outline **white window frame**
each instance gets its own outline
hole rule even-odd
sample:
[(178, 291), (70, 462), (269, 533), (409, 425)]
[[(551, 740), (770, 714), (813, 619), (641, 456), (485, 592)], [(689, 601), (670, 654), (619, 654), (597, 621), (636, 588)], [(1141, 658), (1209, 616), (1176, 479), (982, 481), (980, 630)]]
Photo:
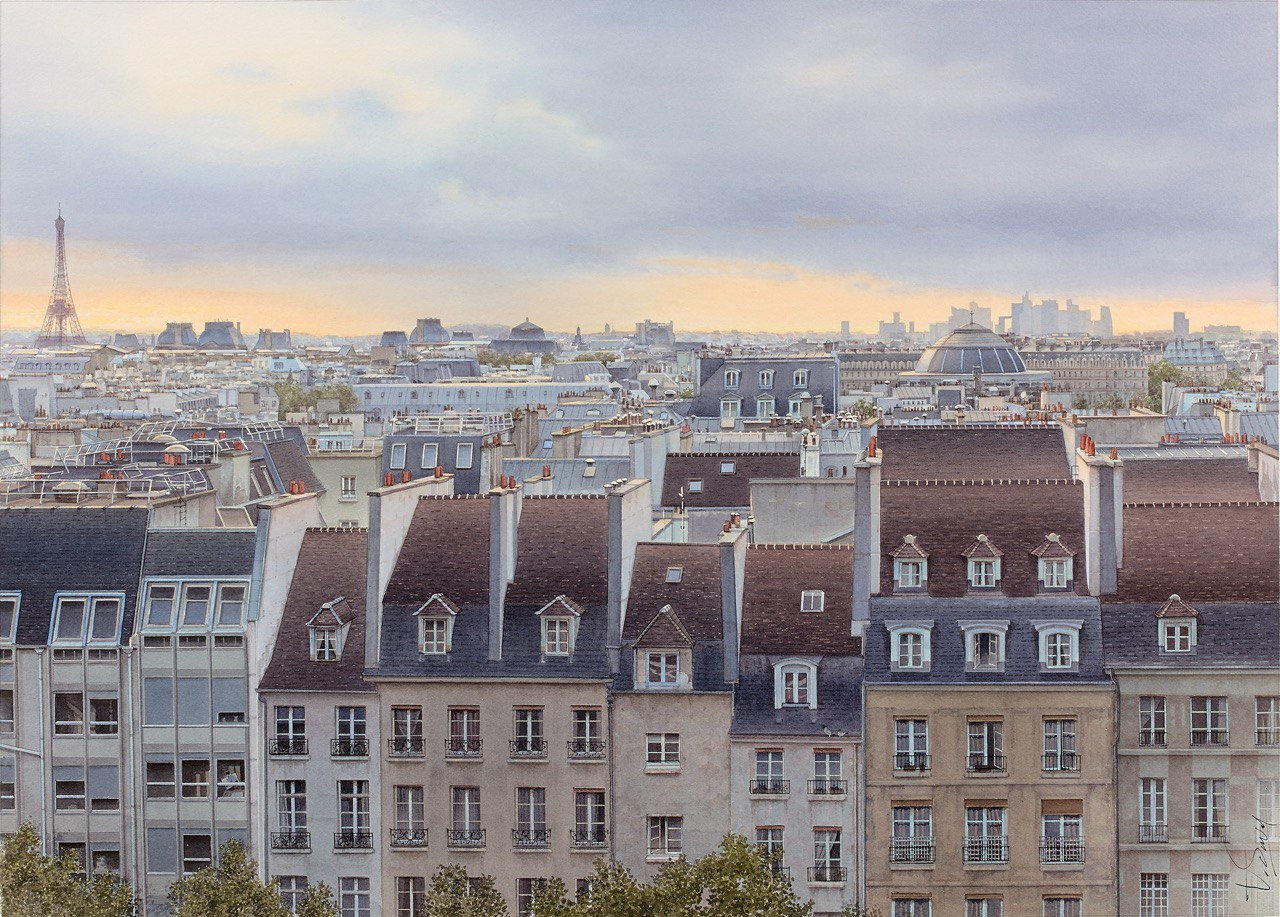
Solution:
[(1001, 558), (968, 558), (968, 584), (970, 589), (999, 589), (1001, 581)]
[(825, 590), (807, 589), (801, 591), (800, 611), (807, 613), (819, 613), (823, 611), (825, 606)]
[(431, 442), (422, 444), (421, 455), (421, 466), (424, 472), (431, 471), (439, 465), (439, 444), (435, 442)]
[[(451, 650), (451, 635), (453, 620), (453, 615), (419, 615), (419, 652), (425, 655), (445, 655)], [(442, 625), (440, 634), (436, 634), (437, 625)], [(442, 638), (437, 641), (436, 636)]]
[(475, 443), (466, 442), (457, 444), (455, 455), (455, 468), (464, 470), (473, 468), (474, 463)]
[(774, 385), (774, 371), (770, 369), (759, 370), (758, 379), (758, 387), (771, 389)]
[(896, 589), (916, 591), (927, 587), (927, 559), (922, 558), (894, 559), (894, 580)]
[(664, 860), (679, 858), (683, 851), (683, 817), (679, 815), (650, 815), (647, 820), (648, 836), (647, 854), (649, 859)]
[(721, 475), (733, 475), (736, 471), (736, 462), (732, 460), (725, 460), (720, 462), (720, 468), (719, 470)]
[[(919, 624), (896, 624), (892, 622), (885, 622), (890, 634), (891, 658), (891, 671), (916, 672), (928, 672), (931, 668), (931, 627)], [(919, 664), (902, 664), (903, 638), (919, 638)], [(915, 654), (911, 653), (907, 657), (909, 662)]]
[(13, 602), (12, 618), (6, 631), (0, 632), (0, 645), (8, 645), (13, 643), (16, 638), (16, 628), (21, 609), (21, 592), (11, 591), (13, 592), (0, 592), (0, 602), (5, 603)]
[(798, 388), (807, 388), (809, 384), (809, 371), (804, 369), (798, 369), (793, 372), (793, 387)]
[[(964, 635), (966, 669), (970, 671), (983, 672), (1003, 672), (1006, 660), (1006, 638), (1009, 621), (960, 621), (959, 625)], [(994, 636), (996, 640), (996, 664), (979, 667), (977, 655), (978, 638), (983, 635)]]
[(401, 442), (393, 442), (391, 446), (388, 466), (390, 470), (402, 470), (406, 468), (407, 450), (407, 443)]
[(1167, 653), (1177, 653), (1190, 652), (1195, 649), (1197, 640), (1196, 618), (1189, 618), (1162, 619), (1160, 623), (1161, 651)]
[[(1054, 671), (1067, 671), (1077, 668), (1080, 662), (1080, 631), (1083, 626), (1083, 620), (1076, 621), (1031, 622), (1038, 635), (1040, 667), (1045, 670)], [(1066, 637), (1069, 659), (1063, 665), (1059, 656), (1050, 657), (1049, 637)]]
[(647, 769), (677, 769), (681, 766), (680, 747), (680, 733), (648, 733), (645, 737), (645, 764)]
[[(817, 664), (810, 659), (791, 658), (781, 660), (774, 665), (774, 689), (775, 709), (793, 708), (803, 708), (816, 709), (818, 700), (817, 687)], [(801, 684), (800, 675), (803, 675), (804, 701), (788, 701), (788, 696), (795, 696), (797, 686)]]
[(776, 411), (776, 401), (774, 397), (770, 395), (759, 395), (756, 399), (756, 417), (772, 416)]
[(1168, 873), (1155, 873), (1141, 872), (1140, 876), (1139, 891), (1139, 917), (1169, 917), (1169, 878)]
[(738, 419), (741, 415), (741, 399), (736, 396), (727, 396), (720, 399), (720, 417), (723, 419)]
[(339, 502), (355, 502), (357, 499), (357, 475), (342, 475), (340, 478), (340, 485)]
[(566, 657), (571, 656), (573, 649), (572, 619), (568, 616), (542, 616), (542, 651), (545, 656)]
[[(232, 630), (241, 630), (246, 623), (249, 605), (250, 583), (243, 581), (219, 581), (217, 586), (210, 624), (213, 629)], [(221, 622), (223, 603), (232, 603), (236, 601), (224, 595), (228, 590), (243, 589), (242, 597), (238, 600), (242, 607), (237, 622), (225, 624)]]
[[(309, 626), (310, 652), (311, 661), (332, 662), (341, 660), (342, 650), (342, 635), (343, 629), (337, 626)], [(332, 655), (328, 654), (331, 649)]]
[(728, 369), (724, 371), (723, 384), (724, 389), (728, 390), (732, 389), (735, 390), (740, 388), (741, 375), (739, 370), (733, 369)]
[(1062, 590), (1067, 588), (1073, 577), (1073, 558), (1039, 558), (1039, 578), (1042, 588), (1049, 590)]
[(691, 494), (696, 493), (703, 493), (703, 481), (700, 479), (690, 479), (687, 484), (687, 492)]
[[(164, 580), (162, 581), (151, 581), (147, 584), (142, 626), (143, 630), (156, 631), (173, 631), (180, 600), (180, 594), (181, 582), (177, 580)], [(164, 623), (152, 622), (152, 610), (156, 597), (156, 590), (172, 591), (172, 595), (163, 600), (170, 603), (168, 618)]]
[[(679, 687), (681, 675), (680, 656), (679, 651), (665, 650), (645, 650), (644, 655), (644, 679), (643, 683), (646, 687), (667, 689)], [(658, 659), (659, 680), (652, 680), (653, 664), (654, 659)]]

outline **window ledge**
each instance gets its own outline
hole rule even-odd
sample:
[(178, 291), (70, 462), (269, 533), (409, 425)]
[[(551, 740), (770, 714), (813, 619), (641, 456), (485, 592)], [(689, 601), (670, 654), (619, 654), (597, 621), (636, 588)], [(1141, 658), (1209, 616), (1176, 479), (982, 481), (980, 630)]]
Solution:
[(1061, 872), (1082, 871), (1085, 867), (1084, 862), (1073, 862), (1071, 863), (1044, 863), (1040, 864), (1043, 871), (1048, 872)]
[(894, 768), (893, 773), (894, 778), (913, 779), (918, 779), (925, 778), (931, 775), (931, 769), (900, 769)]
[(646, 764), (645, 769), (645, 774), (664, 775), (677, 775), (681, 773), (681, 766), (678, 764), (672, 765), (650, 764)]
[(927, 870), (932, 871), (935, 867), (935, 863), (931, 862), (925, 863), (911, 863), (891, 862), (890, 867), (891, 871), (910, 871)]
[(358, 497), (354, 496), (341, 496), (338, 498), (338, 502), (343, 503), (353, 503), (358, 502)]
[(964, 869), (970, 871), (977, 871), (981, 872), (992, 871), (1004, 871), (1009, 869), (1009, 862), (1002, 863), (964, 863)]
[(965, 774), (966, 779), (984, 780), (1003, 779), (1007, 778), (1009, 774), (1008, 769), (1003, 770), (979, 771), (966, 771)]
[(682, 854), (676, 853), (649, 853), (646, 857), (646, 862), (651, 863), (664, 863), (677, 861), (681, 858)]
[(1041, 776), (1045, 779), (1057, 780), (1058, 779), (1064, 779), (1068, 780), (1081, 778), (1081, 773), (1079, 770), (1073, 771), (1063, 771), (1042, 771)]

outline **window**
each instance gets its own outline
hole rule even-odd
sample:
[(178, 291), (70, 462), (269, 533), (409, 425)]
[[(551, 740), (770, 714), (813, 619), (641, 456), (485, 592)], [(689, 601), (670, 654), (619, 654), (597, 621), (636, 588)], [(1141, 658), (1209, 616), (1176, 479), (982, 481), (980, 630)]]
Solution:
[(393, 755), (420, 755), (424, 753), (423, 716), (421, 707), (392, 707), (392, 728), (391, 751)]
[(396, 896), (397, 906), (396, 917), (426, 917), (426, 881), (424, 877), (396, 877)]
[(420, 652), (427, 654), (446, 654), (449, 650), (449, 638), (450, 620), (442, 617), (435, 617), (419, 616), (420, 634)]
[(1273, 746), (1280, 745), (1280, 696), (1260, 696), (1255, 698), (1255, 744), (1261, 746)]
[(1228, 745), (1228, 709), (1226, 697), (1191, 697), (1190, 707), (1191, 719), (1191, 732), (1190, 741), (1193, 746)]
[(362, 706), (340, 706), (335, 709), (336, 725), (335, 738), (331, 746), (331, 754), (340, 757), (356, 757), (368, 755), (366, 708)]
[(1191, 893), (1192, 917), (1228, 917), (1228, 884), (1229, 878), (1227, 874), (1209, 874), (1193, 873), (1191, 879)]
[(904, 770), (919, 770), (929, 767), (927, 721), (923, 719), (895, 719), (895, 747), (894, 768)]
[(903, 863), (932, 863), (935, 857), (932, 824), (932, 806), (921, 806), (904, 805), (892, 807), (892, 837), (889, 861)]
[(572, 738), (568, 746), (570, 758), (591, 757), (602, 757), (604, 752), (604, 744), (601, 737), (601, 711), (597, 708), (572, 710)]
[(1081, 834), (1082, 815), (1078, 814), (1046, 814), (1042, 816), (1041, 862), (1046, 864), (1055, 863), (1084, 863), (1084, 851)]
[(968, 668), (973, 671), (1002, 671), (1004, 666), (1004, 642), (1006, 625), (1000, 625), (998, 629), (975, 629), (975, 625), (968, 625), (962, 622), (960, 627), (967, 632), (966, 647)]
[(757, 826), (755, 830), (755, 844), (767, 856), (776, 856), (780, 858), (783, 850), (783, 828), (770, 826), (765, 827)]
[(683, 568), (678, 566), (667, 567), (665, 578), (665, 583), (681, 583), (683, 574)]
[(218, 598), (218, 606), (215, 621), (215, 627), (238, 627), (243, 623), (247, 588), (244, 584), (225, 584), (219, 587)]
[(724, 374), (724, 387), (727, 389), (737, 389), (740, 385), (740, 372), (737, 370), (726, 370)]
[(1160, 776), (1140, 779), (1139, 841), (1147, 843), (1167, 842), (1166, 799), (1166, 779)]
[(1166, 709), (1165, 696), (1141, 696), (1139, 706), (1140, 719), (1139, 728), (1139, 745), (1144, 746), (1166, 746)]
[(577, 790), (575, 794), (575, 843), (579, 845), (590, 844), (603, 844), (606, 839), (605, 814), (605, 794), (603, 790)]
[(980, 862), (999, 863), (1008, 861), (1007, 839), (1005, 830), (1006, 818), (1006, 809), (1002, 806), (969, 806), (966, 810), (964, 862)]
[(54, 697), (54, 735), (82, 735), (84, 731), (84, 697), (82, 693), (62, 692), (55, 692)]
[(803, 388), (808, 386), (809, 382), (809, 374), (807, 370), (800, 369), (793, 372), (793, 386), (797, 388)]
[(1049, 670), (1061, 670), (1075, 667), (1078, 657), (1077, 651), (1079, 630), (1084, 622), (1072, 622), (1068, 624), (1063, 622), (1033, 623), (1039, 635), (1041, 666)]
[(893, 898), (893, 904), (892, 917), (932, 917), (931, 898)]
[(516, 846), (546, 846), (549, 842), (549, 833), (546, 826), (546, 791), (544, 787), (518, 787), (516, 795), (516, 832), (513, 838)]
[(14, 693), (12, 689), (0, 690), (0, 734), (9, 734), (14, 733), (16, 727)]
[(275, 735), (277, 740), (305, 740), (306, 733), (305, 716), (305, 708), (298, 706), (275, 706)]
[(1193, 796), (1192, 803), (1193, 825), (1192, 841), (1228, 841), (1227, 792), (1227, 780), (1216, 779), (1196, 779), (1192, 780)]
[(682, 836), (683, 820), (681, 816), (665, 816), (648, 816), (648, 853), (650, 857), (674, 858), (682, 853)]
[(1195, 619), (1186, 619), (1162, 620), (1161, 625), (1163, 650), (1170, 653), (1179, 652), (1189, 652), (1195, 648)]
[(1003, 721), (982, 720), (968, 722), (968, 769), (972, 771), (1002, 771), (1005, 767), (1005, 758), (1003, 744)]
[(968, 562), (968, 578), (970, 587), (976, 589), (993, 589), (997, 587), (1000, 576), (1000, 559), (975, 559), (971, 558)]
[(810, 706), (810, 672), (808, 668), (797, 665), (783, 667), (782, 677), (783, 681), (782, 706)]
[(765, 395), (757, 396), (756, 403), (756, 417), (771, 417), (776, 411), (776, 400), (771, 396)]
[(844, 877), (842, 865), (841, 832), (839, 828), (820, 827), (813, 830), (814, 854), (813, 881), (843, 881)]
[(1078, 771), (1080, 766), (1079, 757), (1076, 750), (1077, 721), (1073, 719), (1044, 719), (1044, 751), (1043, 770), (1048, 771)]
[(290, 913), (295, 913), (306, 895), (309, 880), (304, 876), (276, 876), (276, 881), (280, 889), (283, 903)]
[(339, 659), (341, 654), (339, 629), (335, 627), (326, 627), (314, 626), (310, 628), (311, 652), (311, 658), (315, 661), (335, 661)]
[(896, 643), (895, 656), (897, 668), (902, 669), (924, 669), (928, 658), (927, 645), (927, 634), (917, 631), (903, 631), (896, 634)]
[(1043, 901), (1042, 913), (1044, 917), (1083, 917), (1082, 904), (1082, 899), (1075, 897), (1045, 897)]
[(720, 400), (720, 415), (722, 419), (735, 419), (740, 416), (741, 402), (737, 397), (727, 397)]
[(720, 473), (723, 475), (731, 475), (735, 473), (736, 469), (736, 463), (733, 461), (722, 461), (720, 464)]
[(1039, 562), (1039, 577), (1042, 588), (1049, 590), (1066, 589), (1072, 577), (1072, 558), (1041, 558)]
[(420, 834), (425, 841), (425, 799), (423, 786), (406, 786), (394, 787), (395, 807), (395, 828), (399, 842), (417, 842)]
[(339, 780), (338, 785), (339, 821), (340, 831), (344, 834), (357, 834), (369, 831), (370, 816), (369, 783), (364, 780)]
[(571, 639), (570, 635), (571, 623), (569, 618), (561, 617), (543, 617), (543, 654), (549, 656), (569, 656), (571, 652)]
[(99, 598), (92, 600), (88, 636), (88, 643), (93, 644), (111, 644), (117, 642), (120, 623), (121, 600), (114, 598)]
[(841, 794), (846, 792), (846, 785), (843, 778), (842, 759), (842, 753), (837, 750), (814, 750), (814, 771), (813, 792), (821, 794)]
[(370, 879), (366, 877), (340, 877), (339, 882), (339, 891), (338, 900), (341, 917), (371, 917)]
[(184, 587), (180, 622), (182, 627), (198, 627), (202, 628), (208, 626), (212, 587), (206, 585), (188, 585)]
[(148, 761), (146, 765), (146, 794), (148, 799), (173, 799), (176, 793), (175, 766), (172, 761)]
[(970, 898), (966, 899), (965, 917), (1003, 917), (1003, 903), (1002, 898), (988, 897), (986, 898)]
[[(55, 808), (59, 810), (84, 810), (86, 806), (86, 786), (82, 769), (79, 773), (81, 779), (57, 779), (57, 771), (55, 771)], [(78, 770), (73, 767), (67, 770)]]
[(783, 780), (783, 752), (779, 750), (756, 750), (755, 755), (755, 775), (750, 787), (751, 793), (765, 793), (778, 794), (786, 792), (786, 785)]
[(1164, 873), (1141, 873), (1139, 891), (1139, 917), (1169, 917), (1168, 882), (1168, 875)]
[(278, 826), (281, 832), (305, 831), (307, 827), (307, 788), (305, 780), (281, 780), (276, 782), (277, 798)]
[(454, 832), (462, 832), (468, 835), (481, 830), (480, 788), (476, 787), (468, 787), (454, 786), (452, 790), (452, 823)]
[(689, 494), (699, 493), (703, 493), (703, 482), (699, 479), (689, 480), (687, 489)]
[(772, 388), (774, 384), (774, 370), (760, 370), (758, 377), (758, 384), (760, 388)]
[(121, 867), (120, 851), (116, 849), (102, 849), (95, 847), (92, 857), (92, 869), (95, 874), (104, 874), (111, 873), (119, 875)]
[(678, 653), (670, 652), (646, 652), (646, 684), (650, 686), (672, 687), (678, 685), (679, 667), (678, 663), (679, 657)]
[(421, 468), (425, 471), (433, 471), (439, 464), (438, 455), (439, 451), (439, 447), (438, 443), (426, 443), (422, 446), (421, 457)]
[(820, 612), (824, 610), (825, 596), (824, 590), (804, 590), (801, 594), (800, 610), (803, 612)]
[(0, 594), (0, 644), (12, 643), (15, 638), (19, 601), (20, 597), (16, 594)]
[(245, 763), (243, 759), (218, 759), (216, 775), (217, 783), (217, 798), (244, 798), (246, 793), (245, 772)]
[(182, 838), (182, 873), (191, 874), (212, 865), (212, 840), (209, 834), (185, 834)]
[(1275, 833), (1274, 829), (1277, 825), (1280, 817), (1280, 780), (1272, 779), (1259, 779), (1257, 786), (1257, 818), (1261, 828), (1266, 830), (1269, 836), (1274, 837)]
[(652, 767), (678, 767), (680, 763), (680, 738), (678, 733), (651, 733), (646, 735), (646, 765)]
[(210, 782), (210, 761), (201, 759), (186, 759), (181, 762), (182, 784), (182, 798), (208, 798)]
[(168, 628), (172, 626), (175, 606), (176, 587), (172, 585), (150, 585), (148, 592), (148, 601), (145, 621), (147, 627)]
[(533, 917), (535, 904), (543, 886), (545, 880), (538, 878), (518, 878), (517, 883), (516, 901), (517, 905), (516, 917)]
[(546, 751), (544, 732), (543, 710), (539, 708), (516, 708), (514, 712), (514, 737), (511, 748), (513, 755), (544, 755)]
[(407, 446), (404, 442), (392, 443), (390, 454), (390, 460), (389, 467), (393, 470), (400, 470), (405, 469)]
[(456, 451), (456, 458), (455, 467), (458, 469), (469, 469), (473, 467), (474, 453), (474, 444), (470, 443), (458, 443)]
[(908, 590), (923, 588), (926, 580), (926, 560), (895, 560), (895, 588)]

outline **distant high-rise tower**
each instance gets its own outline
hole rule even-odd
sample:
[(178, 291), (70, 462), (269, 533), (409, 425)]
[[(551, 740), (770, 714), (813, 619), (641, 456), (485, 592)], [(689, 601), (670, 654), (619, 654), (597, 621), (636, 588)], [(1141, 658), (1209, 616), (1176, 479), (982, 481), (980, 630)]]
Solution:
[(1189, 329), (1189, 322), (1184, 312), (1173, 312), (1173, 329), (1174, 337), (1178, 339), (1185, 339), (1190, 336)]
[(77, 317), (69, 285), (65, 247), (64, 222), (59, 209), (55, 223), (56, 231), (56, 267), (53, 288), (40, 333), (35, 342), (36, 347), (59, 347), (68, 345), (85, 344), (86, 340)]

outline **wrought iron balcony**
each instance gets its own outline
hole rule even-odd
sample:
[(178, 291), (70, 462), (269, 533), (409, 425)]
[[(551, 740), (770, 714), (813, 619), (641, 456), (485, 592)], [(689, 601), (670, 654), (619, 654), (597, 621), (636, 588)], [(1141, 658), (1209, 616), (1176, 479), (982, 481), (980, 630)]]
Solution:
[(518, 849), (541, 849), (550, 847), (550, 830), (545, 828), (518, 828), (512, 830), (512, 838), (513, 846)]
[(1075, 752), (1060, 752), (1058, 753), (1048, 753), (1043, 756), (1042, 767), (1045, 772), (1078, 772), (1080, 768), (1080, 755)]
[(389, 829), (390, 835), (390, 846), (398, 848), (421, 848), (427, 846), (427, 829), (423, 827), (415, 827), (409, 828), (393, 827)]
[(1040, 847), (1040, 860), (1042, 864), (1083, 864), (1085, 854), (1084, 843), (1080, 838), (1042, 837)]
[(784, 866), (780, 860), (766, 863), (764, 868), (775, 876), (790, 881), (791, 877), (791, 871), (789, 866)]
[(1006, 760), (1005, 755), (969, 754), (967, 760), (967, 770), (973, 772), (1003, 772), (1006, 768)]
[(841, 778), (816, 778), (808, 781), (808, 795), (823, 795), (828, 796), (847, 795), (848, 789), (848, 781)]
[(572, 846), (581, 849), (599, 849), (607, 847), (608, 842), (606, 830), (602, 825), (575, 829), (570, 832)]
[(1007, 863), (1009, 858), (1008, 853), (1008, 844), (1006, 836), (987, 836), (983, 837), (967, 837), (964, 841), (964, 863)]
[(1166, 843), (1168, 840), (1167, 824), (1162, 823), (1139, 824), (1139, 843)]
[(1192, 834), (1192, 841), (1200, 843), (1227, 842), (1229, 838), (1228, 826), (1224, 824), (1194, 824)]
[(1255, 745), (1260, 746), (1273, 747), (1280, 746), (1280, 729), (1257, 729), (1255, 732)]
[(331, 744), (331, 757), (369, 757), (369, 740), (363, 739), (332, 739)]
[(310, 832), (306, 830), (285, 830), (271, 833), (270, 840), (272, 849), (279, 850), (310, 850)]
[(894, 754), (894, 770), (915, 771), (921, 771), (930, 769), (930, 756), (926, 753), (907, 752)]
[(890, 856), (890, 862), (897, 863), (935, 863), (935, 840), (931, 837), (907, 837), (895, 838), (891, 839)]
[(605, 741), (601, 739), (572, 739), (567, 742), (569, 760), (602, 760), (605, 756)]
[(1229, 742), (1229, 732), (1225, 729), (1192, 729), (1190, 741), (1192, 746), (1227, 746)]
[(399, 736), (388, 739), (389, 756), (397, 758), (419, 758), (425, 756), (425, 743), (422, 736)]
[(541, 738), (526, 738), (511, 739), (510, 744), (510, 757), (520, 759), (545, 758), (547, 754), (547, 749), (545, 740)]
[(1156, 730), (1142, 730), (1139, 735), (1139, 747), (1163, 747), (1167, 745), (1167, 735), (1164, 729)]
[(269, 742), (269, 755), (277, 757), (294, 756), (306, 756), (308, 752), (308, 743), (306, 738), (300, 737), (277, 737)]
[(808, 881), (812, 883), (846, 883), (848, 871), (846, 867), (830, 865), (817, 865), (808, 868)]
[(452, 738), (446, 741), (445, 757), (451, 759), (472, 759), (482, 757), (482, 740), (478, 738)]
[(348, 850), (373, 849), (373, 832), (368, 830), (342, 830), (334, 834), (334, 850)]
[(486, 829), (448, 829), (447, 834), (447, 847), (458, 849), (477, 849), (486, 847)]
[(766, 778), (762, 779), (758, 778), (749, 781), (749, 795), (789, 795), (789, 780)]

